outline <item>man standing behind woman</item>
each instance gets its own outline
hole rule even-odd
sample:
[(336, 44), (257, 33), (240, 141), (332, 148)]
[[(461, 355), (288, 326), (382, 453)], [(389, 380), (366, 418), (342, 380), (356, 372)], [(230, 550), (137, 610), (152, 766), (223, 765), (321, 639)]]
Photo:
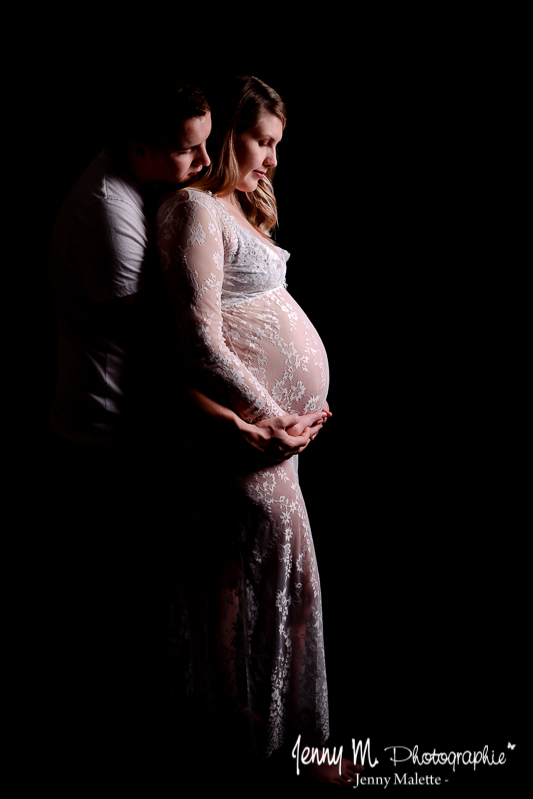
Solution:
[[(68, 716), (63, 728), (75, 743), (77, 755), (92, 758), (96, 749), (116, 753), (116, 735), (108, 739), (111, 730), (126, 730), (131, 719), (140, 718), (143, 702), (150, 703), (153, 680), (151, 652), (158, 643), (154, 628), (153, 605), (166, 545), (162, 526), (166, 521), (154, 460), (166, 428), (166, 347), (157, 261), (154, 257), (152, 188), (160, 183), (180, 188), (194, 182), (210, 161), (206, 146), (211, 129), (210, 107), (202, 92), (189, 82), (154, 82), (136, 89), (117, 130), (112, 131), (110, 146), (98, 154), (68, 194), (56, 218), (51, 241), (50, 282), (58, 323), (58, 378), (50, 409), (51, 433), (50, 502), (56, 532), (49, 551), (51, 570), (48, 576), (54, 623), (53, 648), (62, 682), (53, 698)], [(310, 439), (296, 417), (247, 425), (233, 412), (195, 393), (199, 412), (232, 442), (279, 460), (303, 449)], [(290, 436), (284, 428), (297, 424), (298, 437)], [(94, 719), (98, 719), (99, 736), (94, 735)], [(317, 421), (315, 414), (305, 426)]]

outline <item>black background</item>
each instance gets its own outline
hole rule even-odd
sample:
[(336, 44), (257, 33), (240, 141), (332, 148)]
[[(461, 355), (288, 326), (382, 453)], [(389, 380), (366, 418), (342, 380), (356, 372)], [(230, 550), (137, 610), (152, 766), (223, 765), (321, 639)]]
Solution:
[[(291, 252), (287, 286), (319, 330), (330, 359), (332, 420), (301, 459), (301, 480), (309, 511), (321, 574), (333, 744), (349, 749), (351, 739), (371, 738), (374, 756), (386, 745), (419, 746), (421, 750), (506, 749), (508, 740), (525, 749), (522, 720), (524, 662), (521, 493), (523, 480), (514, 460), (516, 420), (513, 358), (524, 327), (519, 304), (522, 259), (514, 235), (523, 209), (514, 206), (520, 160), (522, 51), (502, 32), (489, 35), (481, 23), (449, 32), (428, 23), (423, 36), (406, 26), (398, 38), (391, 20), (387, 26), (362, 27), (339, 40), (331, 29), (302, 44), (296, 29), (288, 42), (268, 35), (261, 45), (236, 46), (244, 52), (229, 63), (223, 50), (206, 62), (200, 40), (191, 48), (134, 48), (116, 58), (111, 34), (80, 50), (73, 35), (34, 66), (31, 88), (41, 110), (37, 136), (39, 156), (33, 160), (26, 186), (38, 209), (28, 245), (36, 270), (28, 289), (34, 301), (35, 334), (28, 350), (32, 441), (43, 442), (38, 463), (46, 468), (47, 407), (53, 386), (55, 325), (47, 288), (45, 264), (48, 234), (61, 199), (79, 174), (106, 142), (106, 119), (124, 82), (133, 82), (156, 51), (162, 70), (198, 62), (199, 83), (239, 72), (255, 74), (276, 88), (287, 104), (288, 124), (280, 150), (275, 185), (279, 209), (278, 242)], [(466, 781), (474, 787), (494, 782), (507, 789), (518, 773), (511, 761), (505, 772), (487, 768)]]

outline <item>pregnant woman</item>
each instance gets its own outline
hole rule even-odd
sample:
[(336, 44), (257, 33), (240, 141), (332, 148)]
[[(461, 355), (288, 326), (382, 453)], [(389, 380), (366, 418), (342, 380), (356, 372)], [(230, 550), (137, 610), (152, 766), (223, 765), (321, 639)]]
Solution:
[[(208, 457), (203, 452), (209, 433), (193, 416), (178, 424), (187, 456), (188, 497), (192, 511), (182, 537), (187, 538), (187, 562), (180, 588), (182, 601), (176, 604), (176, 629), (181, 641), (189, 695), (202, 695), (219, 714), (222, 708), (249, 730), (260, 755), (269, 756), (286, 741), (321, 747), (328, 737), (328, 706), (319, 576), (309, 522), (298, 481), (296, 456), (272, 465), (211, 444)], [(270, 180), (276, 163), (276, 149), (285, 128), (285, 108), (278, 94), (256, 78), (239, 78), (214, 121), (214, 134), (208, 148), (213, 163), (194, 187), (171, 194), (162, 201), (157, 218), (159, 255), (173, 307), (181, 369), (185, 370), (188, 384), (235, 412), (246, 423), (259, 423), (267, 418), (324, 411), (316, 431), (330, 415), (326, 400), (329, 378), (327, 356), (315, 328), (287, 291), (285, 281), (288, 253), (274, 243), (269, 233), (278, 218)]]

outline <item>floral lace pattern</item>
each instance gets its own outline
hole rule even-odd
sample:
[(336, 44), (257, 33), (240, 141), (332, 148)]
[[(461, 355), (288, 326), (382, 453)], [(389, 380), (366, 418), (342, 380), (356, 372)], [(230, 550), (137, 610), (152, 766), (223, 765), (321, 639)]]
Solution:
[[(224, 705), (248, 719), (258, 751), (267, 756), (284, 743), (288, 730), (300, 732), (307, 742), (320, 746), (328, 737), (328, 710), (319, 577), (308, 518), (298, 482), (296, 457), (279, 465), (257, 469), (219, 453), (191, 468), (198, 497), (192, 502), (189, 523), (194, 531), (187, 571), (178, 588), (174, 606), (176, 644), (190, 695), (203, 694), (212, 705)], [(241, 227), (214, 195), (186, 189), (170, 196), (161, 206), (157, 220), (159, 254), (175, 312), (181, 356), (191, 373), (208, 382), (243, 419), (252, 422), (272, 416), (321, 410), (324, 405), (329, 381), (327, 358), (321, 340), (307, 317), (287, 292), (285, 284), (287, 252)]]

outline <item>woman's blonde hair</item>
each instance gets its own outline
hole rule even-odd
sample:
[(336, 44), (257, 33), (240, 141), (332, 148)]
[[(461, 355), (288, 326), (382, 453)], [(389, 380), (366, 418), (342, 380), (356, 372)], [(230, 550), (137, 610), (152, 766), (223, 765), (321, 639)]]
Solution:
[(239, 134), (257, 125), (260, 118), (264, 113), (273, 114), (279, 118), (284, 129), (286, 122), (286, 113), (285, 106), (280, 96), (264, 82), (253, 76), (237, 77), (232, 86), (226, 91), (218, 109), (216, 103), (211, 102), (214, 124), (208, 147), (211, 163), (205, 174), (193, 187), (223, 196), (234, 193), (246, 218), (264, 235), (270, 236), (270, 231), (277, 222), (277, 206), (271, 182), (276, 169), (270, 167), (253, 192), (243, 192), (236, 189), (239, 176), (239, 168), (236, 153), (236, 142)]

